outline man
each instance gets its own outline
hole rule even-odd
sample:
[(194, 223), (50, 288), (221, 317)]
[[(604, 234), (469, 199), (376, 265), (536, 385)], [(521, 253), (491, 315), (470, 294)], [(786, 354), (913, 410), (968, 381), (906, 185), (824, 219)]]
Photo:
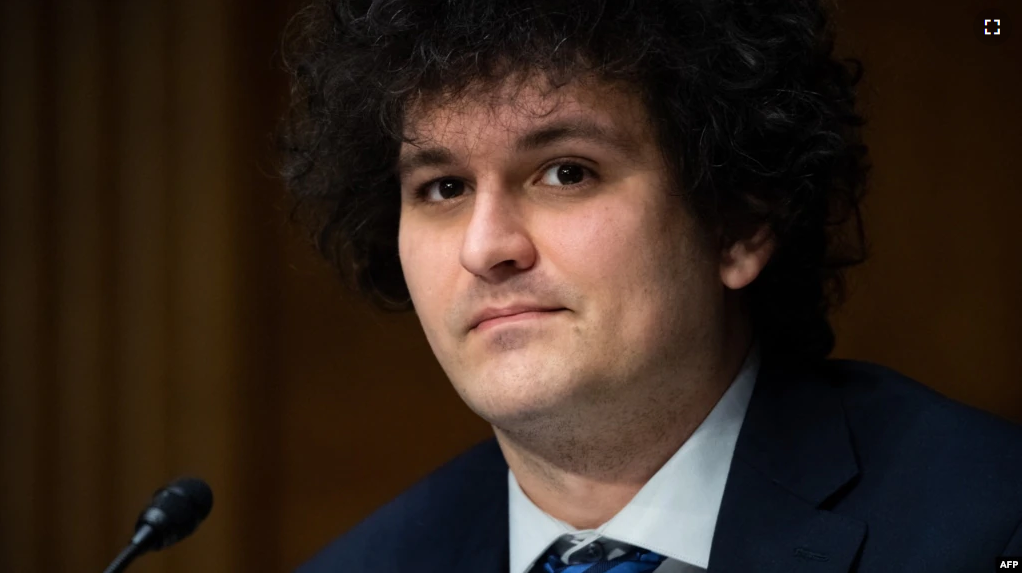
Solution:
[(295, 20), (288, 61), (294, 73), (295, 102), (284, 131), (286, 181), (321, 250), (352, 283), (387, 308), (414, 309), (438, 361), (467, 406), (494, 426), (495, 437), (444, 466), (345, 534), (304, 566), (303, 570), (582, 572), (989, 570), (999, 555), (1020, 555), (1020, 429), (949, 400), (883, 367), (825, 359), (835, 343), (826, 313), (840, 300), (842, 269), (864, 259), (859, 210), (867, 169), (853, 90), (858, 75), (833, 59), (826, 13), (814, 2), (492, 2), (488, 1), (317, 3)]

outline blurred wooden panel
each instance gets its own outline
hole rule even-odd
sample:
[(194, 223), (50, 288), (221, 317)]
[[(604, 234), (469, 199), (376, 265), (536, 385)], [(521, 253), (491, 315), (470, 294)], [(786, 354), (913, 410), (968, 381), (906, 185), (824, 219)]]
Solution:
[(290, 380), (282, 370), (282, 281), (287, 269), (283, 239), (288, 233), (288, 222), (283, 200), (284, 191), (277, 176), (273, 127), (282, 113), (288, 90), (275, 57), (283, 23), (297, 8), (293, 0), (264, 3), (255, 10), (249, 2), (230, 3), (231, 40), (227, 48), (226, 80), (231, 91), (229, 145), (234, 155), (225, 172), (236, 189), (234, 208), (239, 241), (235, 295), (238, 315), (237, 343), (240, 355), (237, 374), (240, 402), (236, 459), (243, 474), (229, 487), (242, 502), (230, 526), (238, 536), (240, 555), (232, 568), (244, 571), (277, 570), (288, 567), (282, 562), (281, 495), (284, 453), (295, 447), (286, 443), (282, 431), (283, 395)]
[[(114, 408), (116, 426), (116, 455), (111, 478), (115, 544), (107, 549), (108, 556), (119, 551), (133, 533), (134, 521), (155, 490), (174, 475), (167, 451), (172, 430), (169, 398), (174, 382), (171, 376), (170, 321), (171, 307), (170, 244), (174, 232), (169, 206), (171, 193), (171, 96), (170, 8), (167, 1), (119, 0), (113, 33), (118, 48), (112, 98), (118, 111), (114, 119), (118, 241), (115, 248), (117, 345)], [(136, 571), (169, 571), (171, 550), (143, 557), (131, 568)]]
[(171, 192), (168, 205), (172, 232), (169, 295), (170, 313), (171, 385), (166, 396), (170, 426), (167, 457), (174, 475), (193, 474), (205, 478), (216, 492), (215, 511), (189, 543), (173, 550), (168, 565), (172, 570), (191, 570), (201, 565), (202, 570), (223, 571), (232, 570), (240, 557), (237, 488), (245, 473), (238, 466), (240, 412), (244, 409), (244, 385), (238, 379), (240, 319), (237, 299), (240, 251), (237, 217), (238, 192), (226, 169), (235, 159), (231, 144), (232, 100), (244, 96), (244, 91), (228, 82), (231, 74), (226, 65), (232, 32), (228, 2), (203, 0), (184, 0), (171, 2), (172, 106)]
[(0, 2), (0, 314), (0, 480), (0, 567), (5, 570), (26, 571), (37, 569), (36, 533), (43, 521), (38, 519), (35, 502), (43, 496), (37, 469), (43, 445), (37, 432), (40, 405), (43, 400), (38, 384), (41, 349), (38, 310), (40, 305), (41, 253), (37, 238), (40, 232), (41, 197), (36, 191), (39, 185), (38, 89), (39, 55), (36, 23), (39, 17), (38, 7), (35, 3)]
[(104, 98), (107, 86), (105, 72), (111, 66), (103, 45), (108, 17), (101, 13), (102, 5), (89, 0), (63, 1), (53, 24), (55, 52), (55, 106), (47, 113), (55, 118), (53, 215), (46, 233), (55, 239), (55, 341), (48, 358), (55, 366), (55, 384), (49, 419), (58, 439), (46, 456), (53, 456), (54, 480), (52, 495), (55, 507), (48, 524), (62, 552), (52, 553), (54, 570), (88, 570), (102, 567), (113, 541), (110, 526), (109, 498), (111, 394), (109, 357), (111, 353), (109, 284), (112, 241), (110, 235), (112, 193), (106, 175), (109, 144), (106, 140), (107, 108)]
[[(853, 296), (837, 318), (839, 337), (837, 356), (866, 359), (892, 366), (948, 395), (1019, 422), (1021, 391), (1016, 351), (1020, 343), (1020, 268), (1016, 262), (1015, 239), (1021, 228), (1014, 212), (1020, 201), (1020, 80), (1021, 58), (1019, 32), (1000, 46), (981, 43), (975, 34), (982, 9), (1000, 3), (971, 2), (924, 6), (920, 3), (844, 2), (841, 24), (842, 52), (861, 57), (865, 65), (864, 107), (870, 121), (866, 134), (875, 165), (866, 212), (867, 232), (874, 247), (872, 259), (852, 276)], [(1001, 3), (1015, 23), (1021, 20), (1020, 2)]]
[(3, 4), (2, 228), (3, 310), (0, 345), (2, 356), (3, 503), (0, 569), (99, 571), (130, 538), (136, 517), (156, 489), (178, 475), (193, 474), (207, 478), (217, 491), (215, 512), (190, 544), (142, 558), (133, 570), (233, 570), (242, 562), (237, 497), (240, 480), (239, 432), (249, 404), (238, 390), (240, 341), (245, 340), (238, 294), (241, 256), (238, 238), (241, 216), (235, 170), (233, 102), (243, 91), (230, 70), (232, 2), (177, 3), (78, 0), (68, 3), (9, 2)]

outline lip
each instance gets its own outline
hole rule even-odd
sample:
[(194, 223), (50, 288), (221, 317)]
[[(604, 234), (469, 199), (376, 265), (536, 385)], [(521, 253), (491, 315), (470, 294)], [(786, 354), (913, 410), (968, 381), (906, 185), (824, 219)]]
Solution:
[(517, 305), (501, 308), (487, 308), (478, 313), (472, 320), (470, 330), (475, 330), (507, 322), (518, 320), (531, 319), (545, 316), (555, 311), (565, 310), (564, 308), (548, 307), (528, 305)]
[(541, 319), (553, 315), (559, 310), (553, 310), (535, 311), (530, 311), (492, 318), (482, 322), (472, 330), (480, 332), (508, 323), (526, 320), (532, 320)]

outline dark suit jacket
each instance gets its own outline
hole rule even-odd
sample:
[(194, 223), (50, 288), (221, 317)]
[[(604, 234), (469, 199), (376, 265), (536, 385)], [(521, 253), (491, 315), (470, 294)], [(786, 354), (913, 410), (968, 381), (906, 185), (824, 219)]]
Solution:
[[(994, 571), (998, 555), (1021, 555), (1021, 427), (955, 402), (889, 369), (860, 362), (829, 361), (814, 369), (779, 368), (765, 360), (738, 439), (714, 534), (709, 564), (710, 571)], [(495, 440), (491, 438), (446, 464), (330, 544), (299, 571), (509, 572), (509, 554), (507, 465)]]

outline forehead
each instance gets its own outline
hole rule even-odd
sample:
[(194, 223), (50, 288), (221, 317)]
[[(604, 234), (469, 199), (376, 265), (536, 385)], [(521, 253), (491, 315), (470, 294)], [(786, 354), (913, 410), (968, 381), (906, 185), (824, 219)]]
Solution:
[(601, 129), (610, 137), (640, 142), (650, 137), (650, 126), (645, 107), (638, 93), (625, 85), (588, 79), (579, 79), (555, 88), (544, 77), (534, 76), (526, 79), (508, 78), (499, 85), (473, 87), (456, 96), (441, 95), (411, 103), (406, 114), (403, 153), (425, 144), (457, 145), (489, 132), (514, 138), (540, 125), (584, 124)]

